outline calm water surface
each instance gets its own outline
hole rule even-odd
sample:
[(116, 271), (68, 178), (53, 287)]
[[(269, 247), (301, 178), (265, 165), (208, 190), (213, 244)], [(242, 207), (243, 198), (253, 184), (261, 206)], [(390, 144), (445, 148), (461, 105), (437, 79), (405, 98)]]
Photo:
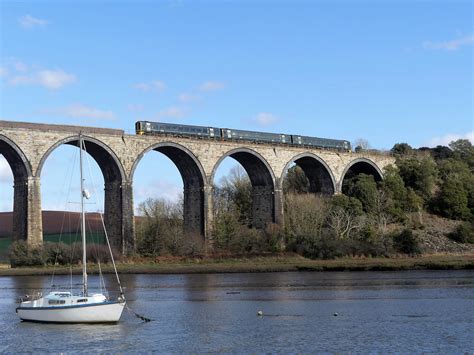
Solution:
[[(417, 353), (426, 352), (449, 353), (474, 352), (474, 271), (414, 271), (410, 272), (361, 272), (226, 274), (182, 275), (128, 275), (123, 277), (130, 308), (155, 320), (144, 324), (125, 311), (121, 322), (115, 325), (49, 325), (20, 322), (15, 313), (15, 299), (19, 296), (50, 284), (50, 277), (0, 277), (0, 353), (31, 352), (154, 352), (173, 353), (219, 352), (250, 353), (377, 352)], [(56, 284), (70, 285), (70, 278), (62, 276), (55, 279)], [(257, 310), (262, 310), (266, 316), (256, 317)]]

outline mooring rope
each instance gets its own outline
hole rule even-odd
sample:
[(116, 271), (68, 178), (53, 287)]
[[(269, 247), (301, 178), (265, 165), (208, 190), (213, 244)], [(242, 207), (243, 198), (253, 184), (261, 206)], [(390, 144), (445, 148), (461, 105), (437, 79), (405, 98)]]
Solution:
[(149, 322), (153, 320), (151, 319), (146, 317), (139, 314), (135, 312), (126, 304), (125, 306), (128, 312), (132, 314), (134, 316), (140, 319), (145, 322)]

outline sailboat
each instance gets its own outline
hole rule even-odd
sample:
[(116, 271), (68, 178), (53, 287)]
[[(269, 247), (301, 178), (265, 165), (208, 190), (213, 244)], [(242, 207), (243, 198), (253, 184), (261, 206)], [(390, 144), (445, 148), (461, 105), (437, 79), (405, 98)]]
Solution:
[(116, 277), (120, 291), (120, 296), (114, 300), (101, 293), (89, 294), (88, 289), (86, 243), (85, 216), (85, 204), (84, 199), (88, 197), (88, 192), (84, 189), (83, 166), (83, 151), (85, 147), (83, 138), (81, 134), (79, 137), (80, 159), (81, 199), (81, 218), (82, 256), (82, 291), (79, 295), (68, 291), (53, 291), (43, 297), (41, 293), (31, 296), (26, 296), (20, 300), (20, 305), (15, 309), (21, 320), (26, 321), (50, 323), (114, 323), (119, 321), (126, 305), (126, 301), (123, 292), (108, 238), (107, 233), (105, 233)]

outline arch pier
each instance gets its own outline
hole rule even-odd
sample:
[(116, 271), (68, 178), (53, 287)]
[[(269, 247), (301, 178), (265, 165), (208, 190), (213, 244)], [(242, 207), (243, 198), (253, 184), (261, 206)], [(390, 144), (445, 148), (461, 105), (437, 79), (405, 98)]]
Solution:
[(14, 179), (13, 208), (13, 219), (12, 223), (13, 227), (12, 235), (14, 240), (27, 240), (32, 244), (39, 244), (42, 240), (42, 234), (41, 223), (37, 223), (41, 218), (40, 184), (38, 179), (33, 176), (28, 159), (15, 142), (6, 136), (0, 134), (0, 154), (4, 156), (12, 171)]

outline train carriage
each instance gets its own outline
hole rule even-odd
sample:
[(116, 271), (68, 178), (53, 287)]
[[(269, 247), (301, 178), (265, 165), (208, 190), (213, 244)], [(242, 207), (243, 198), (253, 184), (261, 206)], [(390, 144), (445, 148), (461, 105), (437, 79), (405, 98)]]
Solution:
[(328, 139), (324, 138), (313, 137), (294, 135), (292, 135), (292, 144), (302, 146), (308, 146), (326, 149), (331, 149), (349, 151), (352, 149), (349, 141), (343, 140)]
[(222, 128), (221, 131), (221, 135), (224, 140), (241, 140), (258, 142), (269, 143), (289, 144), (291, 141), (290, 136), (279, 134), (263, 132), (251, 131)]
[(136, 124), (136, 133), (141, 135), (144, 134), (170, 134), (178, 136), (188, 136), (204, 138), (215, 139), (220, 139), (221, 137), (220, 128), (177, 124), (156, 122), (138, 121)]

